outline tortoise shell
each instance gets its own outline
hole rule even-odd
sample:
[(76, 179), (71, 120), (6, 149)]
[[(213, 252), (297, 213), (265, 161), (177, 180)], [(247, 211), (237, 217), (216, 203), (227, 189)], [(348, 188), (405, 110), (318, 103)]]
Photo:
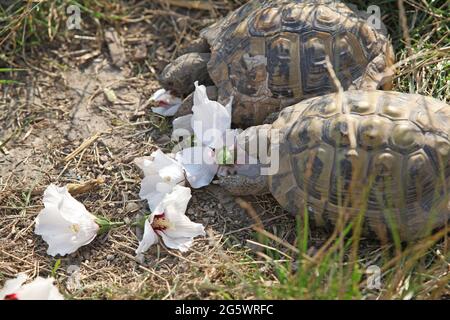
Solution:
[[(380, 72), (394, 63), (394, 54), (390, 43), (381, 31), (373, 29), (367, 22), (367, 15), (354, 11), (344, 4), (334, 1), (281, 0), (269, 1), (253, 0), (214, 25), (204, 30), (201, 34), (210, 44), (212, 55), (208, 67), (210, 75), (219, 90), (219, 101), (225, 103), (231, 96), (235, 97), (233, 116), (234, 123), (245, 127), (251, 125), (262, 123), (267, 115), (307, 98), (333, 92), (333, 84), (324, 63), (325, 56), (329, 56), (344, 89), (361, 87), (365, 72), (369, 78), (377, 75), (367, 74)], [(367, 70), (367, 65), (373, 61), (377, 64), (375, 70)], [(390, 81), (387, 81), (383, 89), (390, 89)]]
[(344, 92), (342, 104), (338, 103), (337, 93), (307, 100), (283, 110), (272, 127), (280, 130), (279, 172), (269, 178), (269, 185), (272, 193), (279, 203), (292, 213), (303, 215), (306, 209), (313, 224), (320, 226), (334, 225), (340, 216), (354, 217), (361, 213), (365, 214), (365, 228), (367, 233), (373, 232), (380, 238), (390, 237), (392, 228), (396, 228), (401, 239), (410, 240), (425, 234), (436, 227), (443, 226), (450, 217), (450, 106), (443, 102), (421, 95), (382, 91), (354, 91)]

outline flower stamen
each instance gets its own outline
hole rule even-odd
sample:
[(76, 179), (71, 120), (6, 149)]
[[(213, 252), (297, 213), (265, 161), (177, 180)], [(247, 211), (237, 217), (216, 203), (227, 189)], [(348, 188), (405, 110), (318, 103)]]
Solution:
[(171, 223), (165, 218), (165, 214), (163, 212), (163, 214), (156, 216), (155, 217), (152, 224), (152, 228), (156, 231), (162, 231), (166, 230), (171, 227)]
[(76, 234), (79, 233), (80, 229), (80, 226), (77, 224), (72, 224), (70, 227), (71, 231)]

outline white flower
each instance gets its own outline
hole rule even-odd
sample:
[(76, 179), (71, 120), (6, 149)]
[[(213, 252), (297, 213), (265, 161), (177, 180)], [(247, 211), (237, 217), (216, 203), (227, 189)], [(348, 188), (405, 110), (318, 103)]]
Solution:
[[(207, 95), (206, 87), (195, 82), (195, 90), (193, 100), (193, 114), (178, 118), (174, 120), (174, 131), (173, 136), (175, 139), (181, 136), (185, 138), (189, 136), (193, 130), (197, 146), (193, 148), (189, 147), (177, 153), (176, 158), (182, 165), (186, 173), (187, 179), (193, 188), (200, 188), (210, 184), (217, 172), (219, 167), (215, 155), (215, 150), (219, 155), (223, 154), (223, 150), (224, 146), (234, 145), (235, 136), (237, 135), (236, 131), (231, 131), (232, 105), (233, 99), (225, 106), (215, 101), (210, 100)], [(186, 139), (181, 143), (186, 145), (185, 140), (190, 141)]]
[(157, 243), (161, 237), (166, 246), (173, 249), (177, 249), (183, 252), (187, 251), (191, 246), (193, 242), (193, 238), (197, 236), (205, 236), (204, 227), (200, 224), (191, 222), (185, 214), (188, 204), (191, 198), (191, 192), (189, 188), (180, 186), (176, 186), (171, 193), (167, 194), (159, 205), (146, 221), (145, 225), (143, 238), (138, 247), (136, 254), (140, 255), (149, 249), (152, 245)]
[(191, 125), (194, 131), (195, 136), (202, 145), (214, 148), (222, 141), (224, 135), (227, 130), (231, 128), (232, 110), (232, 105), (233, 99), (232, 97), (226, 107), (215, 101), (210, 100), (207, 95), (206, 87), (195, 82), (195, 86), (196, 88), (194, 93), (193, 114), (191, 121)]
[(178, 111), (183, 101), (179, 98), (175, 97), (168, 92), (164, 89), (160, 89), (156, 91), (150, 99), (151, 101), (155, 101), (158, 103), (158, 107), (153, 107), (152, 110), (155, 113), (165, 116), (173, 116)]
[(99, 226), (96, 222), (96, 217), (88, 212), (85, 207), (71, 196), (66, 187), (58, 187), (52, 184), (45, 190), (43, 201), (45, 207), (36, 218), (35, 233), (42, 236), (49, 246), (47, 252), (50, 255), (54, 256), (59, 255), (63, 256), (74, 252), (79, 248), (92, 242), (96, 236), (99, 230)]
[(185, 185), (185, 175), (182, 166), (175, 160), (168, 156), (158, 149), (158, 150), (152, 153), (150, 157), (144, 157), (135, 159), (136, 165), (144, 171), (144, 178), (141, 184), (140, 196), (142, 200), (147, 200), (151, 211), (154, 211), (166, 194), (171, 192), (176, 185)]
[(28, 279), (27, 275), (22, 273), (23, 274), (19, 274), (17, 278), (6, 281), (4, 288), (0, 292), (0, 300), (64, 300), (63, 296), (59, 293), (58, 289), (54, 285), (54, 278), (46, 278), (38, 277), (28, 284), (24, 284)]
[(190, 185), (195, 189), (203, 187), (209, 185), (218, 171), (218, 166), (216, 162), (215, 155), (214, 151), (207, 147), (191, 147), (183, 150), (176, 154), (176, 158), (181, 164), (185, 170), (187, 179)]

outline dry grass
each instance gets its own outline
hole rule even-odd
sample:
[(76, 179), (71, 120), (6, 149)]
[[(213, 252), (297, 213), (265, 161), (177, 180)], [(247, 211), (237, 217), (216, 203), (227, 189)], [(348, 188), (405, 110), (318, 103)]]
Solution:
[[(237, 214), (228, 216), (209, 189), (196, 191), (188, 212), (191, 219), (207, 225), (208, 237), (196, 240), (193, 250), (183, 255), (159, 246), (147, 254), (145, 261), (136, 261), (134, 255), (140, 230), (125, 226), (95, 240), (92, 244), (61, 260), (59, 267), (54, 269), (57, 260), (46, 255), (46, 244), (33, 234), (33, 221), (42, 207), (42, 192), (49, 183), (65, 184), (82, 182), (101, 177), (105, 184), (76, 197), (94, 214), (116, 220), (131, 219), (146, 212), (146, 204), (138, 200), (140, 174), (131, 161), (138, 156), (148, 155), (157, 147), (170, 150), (170, 122), (151, 113), (147, 100), (158, 87), (156, 76), (165, 64), (176, 56), (181, 48), (195, 38), (200, 30), (245, 1), (223, 1), (193, 2), (171, 0), (147, 1), (61, 1), (45, 1), (38, 6), (33, 2), (0, 11), (0, 47), (0, 67), (22, 68), (27, 71), (7, 71), (2, 78), (21, 82), (15, 85), (0, 85), (0, 283), (20, 272), (45, 275), (54, 273), (61, 288), (68, 297), (78, 299), (144, 299), (331, 298), (442, 299), (450, 296), (448, 237), (418, 243), (409, 248), (394, 248), (365, 240), (348, 243), (339, 237), (327, 243), (327, 235), (315, 230), (311, 233), (298, 232), (293, 220), (285, 214), (273, 199), (261, 198), (248, 199), (262, 220), (265, 232), (256, 233), (252, 228), (253, 219)], [(396, 81), (396, 89), (404, 92), (413, 91), (448, 100), (450, 96), (448, 7), (444, 2), (405, 1), (410, 46), (405, 46), (398, 16), (397, 1), (390, 0), (380, 3), (400, 60), (418, 53), (417, 59), (401, 66)], [(104, 44), (104, 34), (110, 26), (119, 32), (128, 60), (120, 71), (110, 66), (108, 51)], [(374, 264), (383, 267), (383, 291), (372, 291), (365, 288), (364, 268)], [(65, 9), (69, 2), (82, 4), (82, 30), (68, 31), (65, 26)], [(70, 265), (80, 266), (80, 286), (74, 289), (70, 281)], [(104, 94), (105, 87), (113, 90), (119, 100), (112, 104)], [(362, 8), (366, 8), (366, 1), (352, 1)]]

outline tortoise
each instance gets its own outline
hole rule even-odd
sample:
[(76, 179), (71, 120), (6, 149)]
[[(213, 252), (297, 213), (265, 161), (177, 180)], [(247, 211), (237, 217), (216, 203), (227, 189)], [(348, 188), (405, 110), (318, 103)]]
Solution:
[[(283, 108), (294, 104), (304, 99), (333, 92), (333, 84), (324, 65), (325, 58), (328, 56), (344, 89), (391, 89), (392, 67), (395, 59), (392, 45), (383, 32), (384, 25), (380, 30), (374, 29), (368, 21), (368, 15), (337, 1), (289, 0), (252, 0), (226, 17), (201, 32), (201, 38), (193, 43), (184, 54), (165, 67), (159, 78), (162, 87), (183, 98), (193, 92), (195, 80), (208, 86), (208, 95), (213, 99), (225, 104), (232, 95), (234, 97), (233, 114), (233, 125), (243, 128), (262, 123), (266, 116)], [(185, 101), (178, 115), (188, 114), (192, 106), (192, 94)]]
[(277, 120), (273, 123), (248, 128), (237, 137), (237, 150), (245, 150), (260, 161), (259, 166), (264, 166), (264, 152), (249, 149), (248, 143), (258, 137), (265, 130), (270, 133), (277, 132), (278, 136), (270, 134), (262, 137), (269, 140), (270, 157), (275, 161), (279, 154), (278, 169), (266, 176), (247, 174), (243, 164), (239, 173), (220, 177), (217, 183), (234, 195), (240, 196), (271, 193), (283, 208), (293, 214), (307, 215), (311, 224), (320, 227), (333, 227), (340, 217), (354, 218), (361, 214), (365, 215), (363, 233), (369, 237), (390, 240), (394, 231), (402, 241), (409, 241), (425, 235), (431, 230), (446, 224), (450, 217), (450, 105), (435, 99), (420, 95), (378, 90), (370, 91), (351, 90), (341, 94), (335, 93), (309, 99), (282, 110)]

